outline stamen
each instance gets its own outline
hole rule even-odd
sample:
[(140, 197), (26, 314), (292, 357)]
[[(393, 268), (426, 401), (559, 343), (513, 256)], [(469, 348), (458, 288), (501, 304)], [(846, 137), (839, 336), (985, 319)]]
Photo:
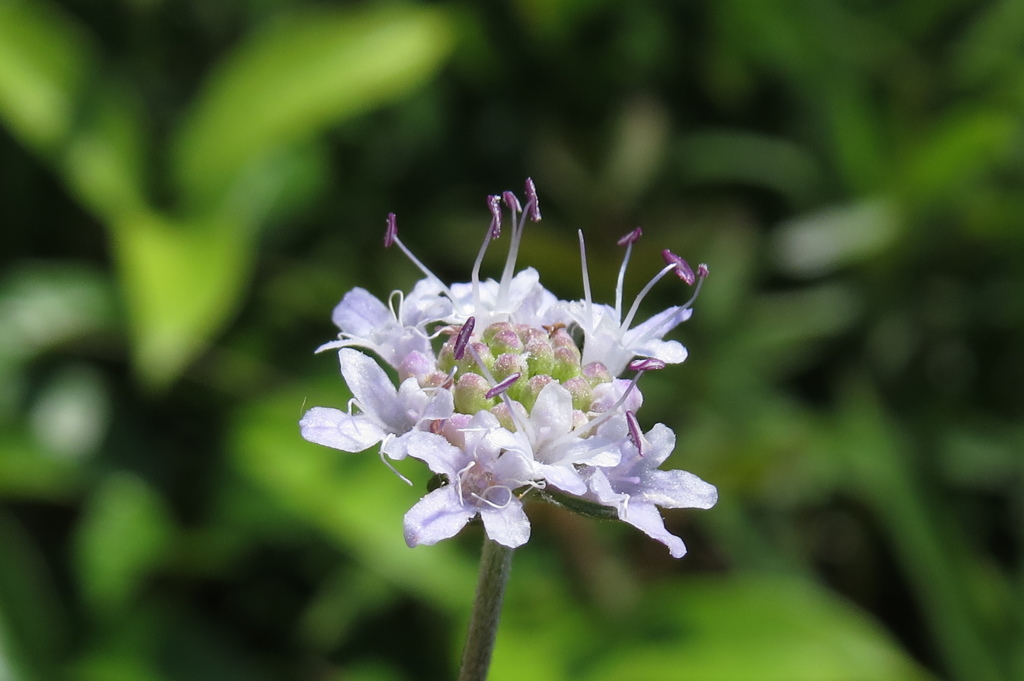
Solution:
[(672, 264), (666, 266), (654, 276), (636, 297), (626, 317), (621, 323), (620, 328), (623, 332), (629, 329), (633, 319), (639, 309), (640, 303), (658, 281), (667, 274), (675, 269), (676, 265)]
[(384, 240), (384, 247), (389, 248), (394, 242), (397, 236), (397, 232), (396, 217), (395, 213), (389, 213), (387, 219), (387, 225)]
[(527, 200), (526, 212), (532, 221), (536, 222), (541, 220), (541, 216), (539, 208), (539, 203), (534, 183), (531, 178), (527, 178), (525, 185), (525, 189)]
[(660, 359), (647, 357), (635, 359), (629, 362), (628, 366), (628, 370), (641, 372), (651, 370), (658, 370), (666, 368), (666, 363)]
[(630, 245), (637, 242), (642, 234), (642, 228), (638, 227), (629, 233), (620, 238), (617, 242), (619, 247)]
[(387, 458), (384, 452), (384, 448), (390, 439), (394, 438), (394, 434), (388, 434), (382, 442), (378, 453), (381, 460), (393, 473), (403, 481), (410, 486), (413, 486), (413, 482), (398, 471), (392, 463)]
[(636, 448), (639, 456), (643, 457), (642, 444), (642, 436), (639, 424), (636, 416), (634, 412), (628, 409), (625, 413), (627, 423), (629, 431), (629, 437)]
[(489, 228), (490, 238), (495, 239), (500, 236), (501, 218), (501, 209), (500, 207), (501, 197), (497, 195), (490, 195), (488, 198), (488, 205), (492, 216), (492, 220)]
[(466, 466), (457, 472), (456, 476), (458, 483), (457, 488), (460, 504), (464, 504), (463, 487), (465, 474), (478, 464), (476, 461), (472, 461)]
[(578, 232), (578, 236), (580, 247), (582, 275), (583, 277), (584, 299), (586, 307), (586, 312), (589, 326), (593, 328), (592, 300), (587, 261), (585, 249), (585, 242), (581, 228)]
[(511, 210), (513, 217), (513, 222), (514, 224), (516, 214), (522, 213), (522, 207), (517, 197), (510, 191), (506, 191), (502, 193), (502, 198), (506, 206)]
[(626, 246), (626, 251), (618, 275), (615, 294), (615, 302), (616, 320), (621, 319), (622, 296), (623, 294), (625, 273), (630, 256), (633, 244), (637, 242), (642, 234), (642, 229), (638, 227), (616, 241), (618, 246)]
[(704, 279), (709, 275), (709, 269), (707, 264), (701, 263), (698, 267), (697, 273), (699, 278)]
[(475, 323), (475, 318), (471, 316), (467, 319), (458, 332), (454, 345), (454, 359), (461, 360), (464, 355), (470, 339)]
[(696, 280), (694, 273), (686, 261), (680, 257), (672, 253), (668, 249), (662, 250), (662, 255), (667, 264), (672, 265), (675, 273), (678, 277), (689, 285), (693, 285)]
[(427, 277), (437, 283), (444, 293), (454, 302), (455, 297), (446, 284), (413, 255), (411, 251), (406, 247), (398, 236), (396, 221), (396, 217), (394, 213), (389, 213), (387, 221), (387, 227), (384, 242), (385, 247), (389, 247), (393, 244), (397, 245), (406, 257)]
[[(526, 220), (531, 211), (529, 201), (526, 210), (518, 221), (515, 220), (515, 214), (513, 210), (512, 233), (509, 249), (499, 286), (498, 301), (504, 301), (508, 295), (513, 276), (519, 248)], [(518, 201), (511, 192), (505, 191), (503, 195), (507, 203), (510, 197), (518, 205)], [(528, 189), (533, 185), (528, 181)]]
[(500, 510), (507, 507), (515, 497), (512, 491), (508, 486), (502, 485), (493, 485), (488, 487), (485, 493), (487, 493), (495, 489), (505, 490), (508, 496), (504, 504), (498, 504), (487, 499), (483, 496), (474, 492), (471, 496), (493, 508)]
[[(534, 431), (531, 423), (527, 420), (524, 421), (521, 416), (513, 407), (513, 403), (506, 392), (501, 392), (499, 395), (509, 412), (510, 417), (516, 427), (517, 431), (527, 434), (528, 438), (532, 443)], [(486, 366), (473, 346), (469, 344), (468, 351), (469, 351), (485, 379), (492, 385), (498, 384), (490, 370)]]
[(496, 384), (489, 390), (485, 394), (485, 398), (490, 399), (503, 393), (521, 377), (521, 372), (517, 372), (512, 374)]
[(488, 206), (492, 216), (490, 225), (472, 269), (471, 278), (474, 304), (474, 308), (480, 297), (479, 292), (479, 274), (485, 254), (491, 240), (496, 239), (500, 236), (501, 218), (501, 209), (500, 205), (501, 197), (496, 195), (488, 196)]

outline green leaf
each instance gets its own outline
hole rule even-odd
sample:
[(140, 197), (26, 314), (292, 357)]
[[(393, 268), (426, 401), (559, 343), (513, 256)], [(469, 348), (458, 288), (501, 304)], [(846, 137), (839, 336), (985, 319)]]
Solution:
[(73, 25), (59, 12), (41, 3), (9, 0), (0, 4), (0, 116), (24, 142), (40, 151), (53, 151), (69, 129), (82, 82), (88, 70), (92, 55)]
[(621, 629), (629, 639), (594, 666), (592, 673), (581, 676), (591, 681), (698, 681), (921, 681), (930, 677), (892, 642), (888, 635), (861, 612), (807, 582), (774, 577), (735, 577), (728, 579), (691, 580), (681, 584), (669, 584), (651, 592), (642, 611), (645, 616)]
[(0, 679), (15, 681), (40, 681), (57, 677), (56, 660), (64, 648), (69, 629), (66, 614), (61, 609), (43, 557), (39, 554), (26, 533), (4, 512), (0, 512), (0, 586)]
[(129, 309), (135, 364), (142, 378), (151, 386), (162, 387), (171, 381), (206, 345), (209, 339), (232, 314), (249, 276), (253, 258), (251, 237), (240, 224), (214, 220), (189, 224), (176, 224), (155, 213), (137, 212), (116, 225), (115, 247), (121, 271), (123, 289)]
[(309, 137), (330, 124), (365, 111), (401, 95), (430, 76), (438, 68), (452, 47), (452, 33), (447, 18), (437, 10), (407, 6), (360, 11), (323, 9), (296, 14), (260, 32), (230, 56), (208, 80), (191, 115), (186, 119), (175, 152), (177, 178), (189, 206), (206, 206), (224, 197), (275, 149)]
[(171, 521), (161, 499), (139, 478), (126, 474), (115, 474), (108, 478), (96, 492), (90, 501), (76, 537), (78, 572), (85, 600), (98, 616), (106, 616), (121, 613), (130, 602), (146, 575), (158, 564), (165, 552), (172, 533)]

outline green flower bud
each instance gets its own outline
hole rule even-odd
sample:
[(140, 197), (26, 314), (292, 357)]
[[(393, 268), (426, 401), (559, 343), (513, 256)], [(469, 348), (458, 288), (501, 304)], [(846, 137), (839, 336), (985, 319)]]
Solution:
[(593, 391), (587, 379), (582, 376), (578, 376), (565, 381), (562, 385), (572, 396), (573, 409), (584, 411), (588, 410), (593, 401)]
[(480, 374), (466, 373), (459, 376), (452, 392), (456, 411), (467, 414), (474, 414), (479, 411), (490, 409), (495, 403), (495, 399), (487, 399), (485, 395), (490, 387), (485, 379)]
[(554, 350), (546, 337), (542, 338), (531, 339), (526, 345), (524, 354), (528, 367), (529, 375), (551, 374), (554, 368)]

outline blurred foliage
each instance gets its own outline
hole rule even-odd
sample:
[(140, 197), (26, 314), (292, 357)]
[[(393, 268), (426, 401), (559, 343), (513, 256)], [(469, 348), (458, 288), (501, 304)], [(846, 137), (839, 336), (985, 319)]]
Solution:
[[(398, 212), (406, 241), (443, 279), (464, 280), (488, 219), (483, 196), (536, 179), (546, 220), (528, 231), (520, 256), (563, 298), (581, 295), (575, 231), (585, 230), (596, 297), (609, 300), (618, 263), (615, 238), (642, 224), (626, 288), (637, 291), (667, 248), (712, 268), (693, 319), (676, 333), (692, 352), (686, 364), (648, 378), (643, 423), (666, 422), (680, 437), (674, 462), (719, 485), (722, 500), (711, 512), (669, 512), (668, 522), (691, 547), (681, 562), (626, 526), (592, 523), (543, 506), (530, 507), (535, 538), (517, 554), (492, 676), (497, 679), (911, 680), (1024, 681), (1024, 183), (1024, 3), (1007, 0), (725, 0), (685, 3), (549, 0), (318, 3), (294, 0), (1, 0), (0, 16), (0, 679), (107, 681), (451, 678), (473, 590), (479, 528), (439, 547), (405, 548), (400, 520), (427, 480), (405, 487), (371, 454), (348, 456), (301, 441), (296, 423), (305, 407), (347, 402), (334, 360), (311, 351), (333, 335), (330, 308), (355, 284), (381, 295), (410, 286), (419, 273), (397, 254), (380, 249), (385, 213)], [(662, 283), (645, 305), (651, 311), (686, 294)]]

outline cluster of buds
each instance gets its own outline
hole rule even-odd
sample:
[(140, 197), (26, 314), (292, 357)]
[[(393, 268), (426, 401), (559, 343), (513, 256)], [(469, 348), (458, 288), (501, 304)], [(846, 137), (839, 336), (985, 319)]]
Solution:
[[(644, 433), (637, 415), (643, 400), (638, 384), (643, 373), (686, 360), (687, 352), (680, 343), (662, 337), (691, 316), (693, 303), (709, 270), (701, 264), (695, 273), (683, 259), (665, 250), (665, 264), (624, 312), (623, 281), (633, 245), (641, 235), (639, 227), (618, 241), (626, 250), (618, 275), (614, 306), (592, 302), (582, 232), (579, 236), (585, 297), (579, 301), (561, 301), (543, 287), (533, 267), (514, 272), (525, 223), (541, 219), (535, 186), (527, 179), (525, 208), (511, 191), (488, 197), (491, 221), (468, 283), (446, 285), (415, 257), (399, 239), (394, 213), (388, 217), (384, 246), (396, 246), (425, 274), (410, 293), (393, 292), (386, 304), (360, 287), (347, 292), (332, 314), (341, 334), (317, 350), (338, 350), (342, 374), (354, 397), (347, 411), (316, 406), (304, 415), (299, 425), (304, 439), (351, 453), (378, 446), (384, 462), (414, 458), (425, 463), (435, 475), (436, 484), (404, 517), (404, 533), (408, 545), (432, 544), (455, 535), (478, 515), (489, 538), (512, 549), (528, 541), (531, 527), (522, 502), (536, 497), (574, 510), (621, 519), (666, 545), (675, 558), (686, 553), (682, 540), (667, 531), (658, 508), (710, 508), (717, 500), (716, 488), (687, 471), (659, 469), (676, 445), (673, 431), (660, 423)], [(671, 273), (695, 289), (689, 300), (633, 325), (642, 300), (655, 283)], [(488, 245), (500, 236), (505, 211), (511, 215), (510, 248), (500, 280), (480, 280), (480, 268)], [(398, 376), (398, 388), (380, 363), (363, 351), (371, 351)]]

